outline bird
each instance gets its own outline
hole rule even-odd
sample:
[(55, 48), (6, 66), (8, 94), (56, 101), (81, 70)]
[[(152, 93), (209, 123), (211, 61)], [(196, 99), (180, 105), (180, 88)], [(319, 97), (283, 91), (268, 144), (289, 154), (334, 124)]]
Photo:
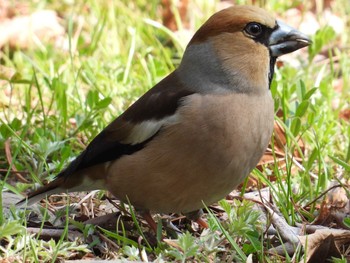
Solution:
[(30, 205), (54, 193), (85, 191), (100, 189), (106, 189), (123, 202), (131, 204), (149, 224), (151, 228), (157, 229), (151, 213), (182, 213), (203, 227), (209, 226), (201, 216), (203, 205), (210, 205), (224, 198), (249, 175), (265, 152), (273, 132), (274, 116), (274, 102), (270, 89), (276, 61), (279, 56), (295, 51), (311, 44), (309, 37), (297, 30), (276, 19), (267, 11), (259, 7), (237, 5), (222, 10), (214, 14), (199, 28), (187, 45), (180, 63), (176, 69), (143, 95), (96, 136), (80, 154), (48, 184), (37, 189), (19, 203)]

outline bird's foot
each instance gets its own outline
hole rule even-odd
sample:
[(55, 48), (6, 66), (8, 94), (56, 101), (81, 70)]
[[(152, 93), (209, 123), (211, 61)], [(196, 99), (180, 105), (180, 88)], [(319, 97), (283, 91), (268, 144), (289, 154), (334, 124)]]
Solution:
[(202, 218), (200, 217), (204, 214), (203, 213), (202, 209), (187, 213), (184, 215), (190, 220), (195, 222), (202, 228), (207, 229), (209, 226), (207, 222)]

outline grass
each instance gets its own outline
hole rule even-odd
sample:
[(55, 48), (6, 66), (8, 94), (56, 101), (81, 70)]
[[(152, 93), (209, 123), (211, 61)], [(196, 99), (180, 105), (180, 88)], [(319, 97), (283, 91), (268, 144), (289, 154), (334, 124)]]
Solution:
[[(292, 261), (292, 258), (272, 256), (267, 251), (271, 244), (264, 234), (264, 223), (260, 221), (250, 202), (233, 202), (221, 201), (219, 206), (228, 215), (219, 223), (214, 216), (208, 215), (210, 229), (200, 233), (190, 229), (178, 238), (147, 245), (148, 235), (142, 237), (131, 224), (138, 224), (130, 220), (118, 219), (118, 229), (108, 230), (101, 227), (75, 223), (83, 234), (81, 238), (72, 240), (68, 239), (69, 225), (67, 219), (63, 225), (62, 238), (43, 240), (27, 231), (27, 223), (33, 221), (30, 211), (5, 206), (8, 191), (19, 195), (51, 179), (62, 169), (111, 121), (141, 95), (169, 73), (178, 65), (187, 41), (184, 35), (176, 34), (161, 24), (158, 1), (99, 1), (93, 0), (66, 2), (58, 5), (53, 1), (29, 1), (29, 10), (55, 9), (60, 15), (66, 32), (63, 45), (59, 48), (52, 44), (37, 43), (31, 48), (24, 50), (4, 47), (0, 54), (1, 65), (0, 78), (0, 170), (0, 258), (26, 262), (47, 262), (59, 259), (73, 259), (93, 257), (108, 258), (124, 258), (132, 260), (198, 261), (244, 261), (251, 254), (261, 262)], [(278, 154), (274, 152), (275, 163), (253, 172), (260, 184), (270, 186), (274, 202), (290, 225), (300, 222), (312, 222), (318, 213), (320, 202), (305, 206), (320, 196), (334, 180), (345, 182), (349, 179), (350, 143), (349, 119), (338, 117), (349, 108), (350, 95), (349, 88), (350, 65), (349, 52), (349, 17), (350, 7), (347, 0), (332, 1), (331, 11), (339, 16), (347, 27), (342, 34), (335, 33), (321, 14), (315, 13), (322, 27), (312, 38), (314, 42), (307, 54), (288, 60), (276, 72), (271, 90), (275, 99), (275, 110), (281, 113), (275, 120), (285, 129), (285, 144), (282, 149), (285, 158), (285, 168), (278, 161)], [(196, 30), (215, 9), (216, 1), (197, 1), (190, 2), (190, 28)], [(77, 211), (60, 203), (61, 197), (54, 200), (63, 206), (62, 210), (50, 205), (39, 213), (45, 220), (37, 219), (40, 229), (49, 222), (53, 225), (61, 218), (76, 216)], [(265, 8), (281, 15), (300, 2), (278, 1), (269, 1)], [(90, 201), (98, 205), (105, 205), (104, 192), (100, 192)], [(79, 203), (79, 197), (71, 197), (71, 203)], [(13, 169), (20, 172), (24, 180), (20, 180)], [(300, 158), (298, 168), (295, 158), (296, 154)], [(322, 59), (318, 59), (321, 53), (327, 55)], [(338, 83), (342, 83), (341, 88), (336, 88)], [(272, 145), (279, 143), (272, 139)], [(125, 212), (124, 217), (131, 214)]]

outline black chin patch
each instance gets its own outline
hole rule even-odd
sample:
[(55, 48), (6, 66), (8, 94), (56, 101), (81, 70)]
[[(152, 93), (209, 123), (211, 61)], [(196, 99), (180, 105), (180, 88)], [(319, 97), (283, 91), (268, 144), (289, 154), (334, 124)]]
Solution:
[(269, 88), (270, 90), (272, 80), (273, 78), (275, 65), (276, 63), (277, 57), (275, 57), (271, 56), (271, 52), (270, 54), (270, 65), (268, 77), (269, 83)]

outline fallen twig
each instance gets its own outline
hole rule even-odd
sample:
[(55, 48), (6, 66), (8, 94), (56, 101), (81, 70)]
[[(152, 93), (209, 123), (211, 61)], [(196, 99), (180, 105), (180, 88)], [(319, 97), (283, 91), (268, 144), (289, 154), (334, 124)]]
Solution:
[[(55, 239), (60, 239), (65, 232), (65, 229), (56, 229), (40, 228), (28, 227), (27, 230), (28, 233), (37, 235), (42, 239), (46, 240)], [(68, 240), (72, 241), (76, 239), (77, 238), (82, 238), (83, 236), (83, 234), (78, 231), (74, 230), (68, 230), (67, 235)]]

